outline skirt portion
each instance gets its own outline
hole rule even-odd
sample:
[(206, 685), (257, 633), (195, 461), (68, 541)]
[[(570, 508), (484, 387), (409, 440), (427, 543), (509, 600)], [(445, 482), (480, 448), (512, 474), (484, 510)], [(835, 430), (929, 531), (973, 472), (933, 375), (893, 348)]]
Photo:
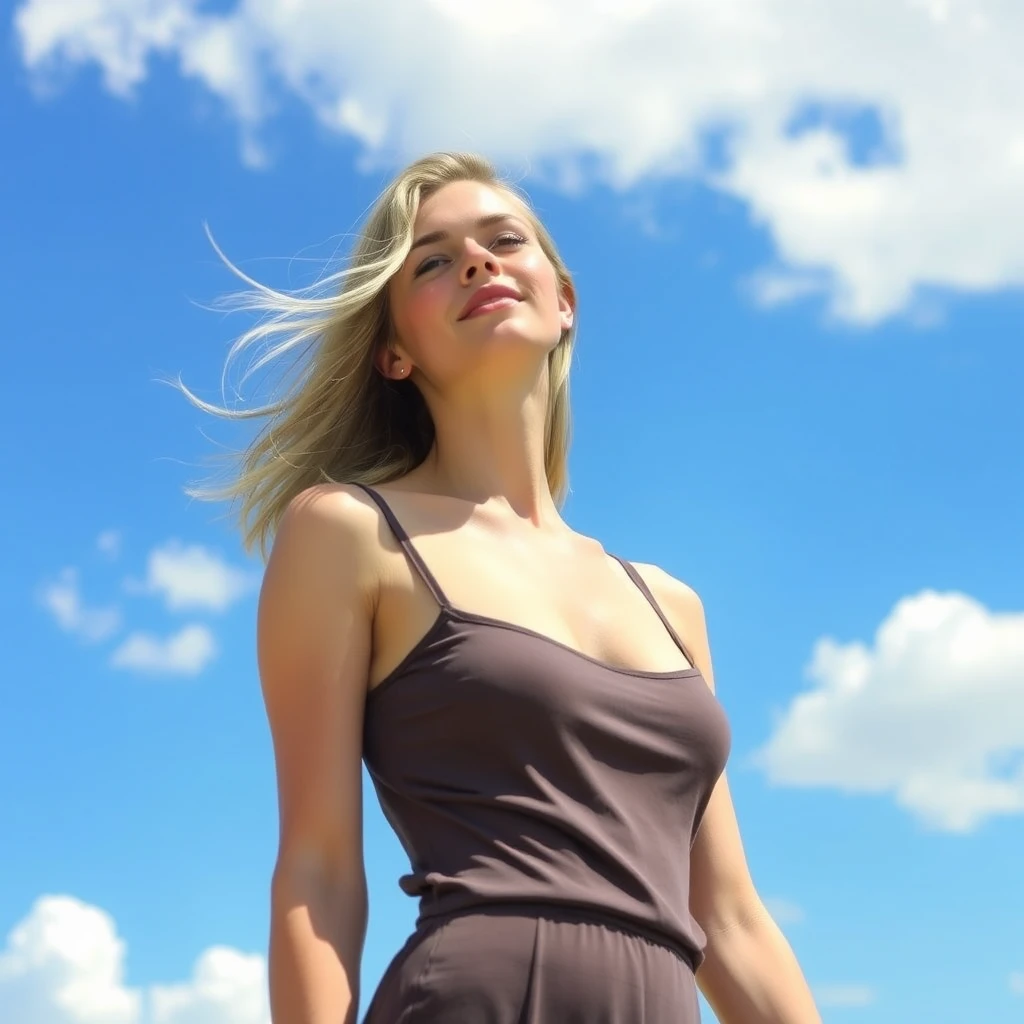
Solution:
[(640, 1024), (699, 1024), (700, 1014), (694, 974), (690, 962), (671, 947), (632, 932), (595, 914), (554, 907), (525, 912), (520, 904), (513, 907), (479, 908), (427, 923), (417, 930), (390, 963), (369, 1005), (362, 1024)]

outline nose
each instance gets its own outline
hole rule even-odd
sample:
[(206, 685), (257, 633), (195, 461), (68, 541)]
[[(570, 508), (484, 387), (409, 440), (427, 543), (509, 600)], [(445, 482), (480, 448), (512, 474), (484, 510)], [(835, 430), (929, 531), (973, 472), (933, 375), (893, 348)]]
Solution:
[(481, 245), (474, 238), (468, 238), (463, 256), (461, 268), (461, 278), (464, 283), (469, 283), (482, 273), (486, 276), (495, 276), (499, 273), (498, 262), (493, 252)]

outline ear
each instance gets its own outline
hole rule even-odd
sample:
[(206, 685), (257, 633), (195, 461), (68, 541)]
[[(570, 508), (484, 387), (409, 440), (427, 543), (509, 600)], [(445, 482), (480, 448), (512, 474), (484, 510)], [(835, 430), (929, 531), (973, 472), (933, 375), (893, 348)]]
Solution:
[(560, 289), (559, 300), (559, 308), (561, 319), (562, 332), (568, 331), (572, 327), (575, 317), (576, 296), (574, 290), (570, 285)]
[[(411, 366), (407, 365), (411, 362), (400, 352), (394, 349), (389, 345), (384, 345), (379, 348), (374, 356), (374, 364), (381, 375), (388, 379), (400, 380), (408, 378)], [(401, 372), (403, 365), (405, 366), (405, 373)]]

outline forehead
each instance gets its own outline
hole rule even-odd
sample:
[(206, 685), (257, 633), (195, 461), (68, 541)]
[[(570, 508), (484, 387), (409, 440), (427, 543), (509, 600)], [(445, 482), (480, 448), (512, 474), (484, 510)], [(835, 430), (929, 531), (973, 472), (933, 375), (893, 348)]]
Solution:
[(524, 204), (515, 196), (504, 190), (477, 181), (460, 181), (447, 184), (421, 202), (414, 224), (417, 233), (444, 228), (449, 225), (458, 224), (492, 214), (505, 213), (530, 221), (529, 213)]

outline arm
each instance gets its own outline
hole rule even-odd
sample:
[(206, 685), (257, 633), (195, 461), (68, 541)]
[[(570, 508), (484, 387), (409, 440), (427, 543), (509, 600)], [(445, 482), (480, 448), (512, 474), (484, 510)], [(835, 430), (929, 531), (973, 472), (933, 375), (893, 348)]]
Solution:
[(271, 882), (271, 915), (268, 966), (272, 1019), (283, 1024), (352, 1024), (357, 1016), (359, 974), (368, 910), (362, 847), (361, 738), (376, 580), (364, 524), (372, 521), (364, 507), (346, 490), (317, 487), (297, 496), (281, 521), (262, 586), (258, 613), (257, 640), (260, 680), (274, 748), (279, 806), (279, 845)]
[[(698, 984), (722, 1024), (822, 1024), (813, 998), (790, 946), (770, 916), (756, 890), (749, 871), (725, 774), (715, 786), (691, 852), (691, 911), (707, 935), (706, 957), (697, 975)], [(704, 611), (700, 598), (691, 588), (653, 566), (638, 567), (693, 656), (712, 692), (715, 686)]]

